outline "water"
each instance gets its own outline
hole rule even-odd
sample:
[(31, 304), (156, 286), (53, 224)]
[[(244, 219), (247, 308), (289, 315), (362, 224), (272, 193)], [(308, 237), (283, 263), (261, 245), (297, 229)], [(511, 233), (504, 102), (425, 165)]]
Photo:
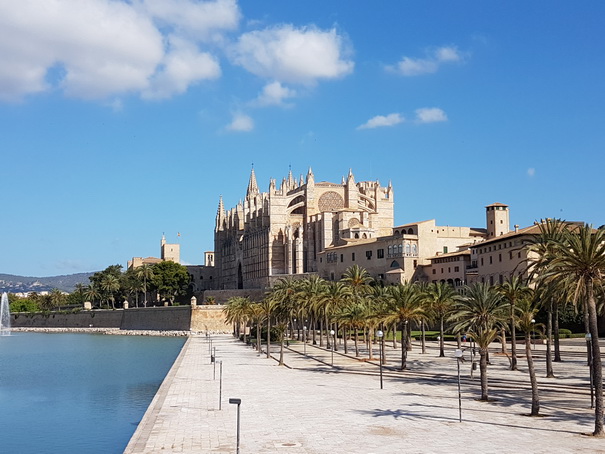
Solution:
[(185, 338), (78, 334), (49, 334), (13, 332), (11, 336), (0, 339), (0, 452), (26, 454), (32, 453), (91, 454), (122, 453), (161, 383), (184, 344)]
[(0, 336), (5, 336), (10, 335), (11, 322), (10, 315), (10, 311), (8, 299), (8, 296), (6, 292), (3, 292), (1, 297), (0, 306)]

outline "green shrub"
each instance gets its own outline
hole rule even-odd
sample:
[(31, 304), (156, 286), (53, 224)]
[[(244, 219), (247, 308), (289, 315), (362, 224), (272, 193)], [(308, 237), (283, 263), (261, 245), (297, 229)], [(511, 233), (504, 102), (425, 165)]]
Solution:
[(567, 329), (559, 329), (559, 337), (562, 338), (571, 338), (572, 333), (571, 330)]

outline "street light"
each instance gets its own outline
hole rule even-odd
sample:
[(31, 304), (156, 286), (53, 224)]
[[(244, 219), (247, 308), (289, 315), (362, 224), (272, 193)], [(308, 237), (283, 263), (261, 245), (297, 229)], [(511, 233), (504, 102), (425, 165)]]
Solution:
[(330, 333), (332, 337), (332, 341), (331, 356), (331, 364), (333, 367), (334, 359), (334, 353), (335, 335), (335, 331), (331, 329)]
[(222, 367), (223, 361), (219, 361), (220, 366), (219, 385), (219, 410), (223, 409), (222, 408)]
[(458, 392), (459, 414), (459, 422), (462, 422), (461, 398), (461, 393), (460, 372), (460, 362), (462, 361), (463, 357), (463, 351), (460, 349), (456, 349), (455, 352), (455, 357), (457, 360), (458, 383)]
[(239, 398), (230, 398), (229, 400), (229, 404), (236, 404), (237, 406), (237, 422), (236, 441), (236, 454), (239, 454), (240, 438), (240, 411), (241, 399)]
[(307, 341), (306, 339), (307, 327), (305, 326), (303, 326), (303, 334), (304, 354), (306, 357), (306, 345)]
[(380, 388), (383, 389), (383, 373), (382, 369), (383, 359), (383, 333), (380, 329), (376, 332), (376, 336), (379, 338), (380, 358), (379, 362), (380, 378)]
[(532, 326), (532, 336), (533, 350), (535, 350), (535, 319), (533, 319), (531, 320)]
[(591, 333), (586, 333), (585, 337), (586, 339), (588, 350), (588, 359), (590, 383), (591, 408), (592, 410), (594, 407), (594, 388), (593, 377), (592, 344), (592, 338)]

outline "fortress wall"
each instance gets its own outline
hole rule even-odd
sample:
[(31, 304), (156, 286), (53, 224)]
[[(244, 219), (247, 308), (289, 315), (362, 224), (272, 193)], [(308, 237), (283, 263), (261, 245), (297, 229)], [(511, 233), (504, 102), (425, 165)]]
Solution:
[(25, 313), (11, 314), (11, 327), (39, 327), (44, 328), (48, 327), (57, 328), (85, 328), (89, 327), (102, 328), (120, 328), (124, 311), (120, 310), (105, 310), (103, 311), (82, 311), (77, 313), (67, 314), (56, 313), (42, 314), (27, 314)]
[(183, 330), (189, 331), (191, 324), (191, 306), (173, 306), (171, 307), (160, 307), (138, 308), (128, 309), (123, 311), (123, 319), (120, 328), (124, 330), (174, 330), (178, 331)]
[(225, 317), (223, 311), (223, 306), (205, 305), (207, 306), (198, 306), (193, 309), (191, 315), (191, 331), (205, 332), (207, 331), (212, 332), (229, 333), (233, 331), (232, 326), (225, 323)]

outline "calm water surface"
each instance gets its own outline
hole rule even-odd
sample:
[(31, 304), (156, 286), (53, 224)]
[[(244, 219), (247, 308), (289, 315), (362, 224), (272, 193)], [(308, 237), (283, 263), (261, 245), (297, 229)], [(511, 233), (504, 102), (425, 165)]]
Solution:
[(122, 453), (157, 390), (183, 346), (186, 338), (79, 334), (12, 333), (11, 336), (0, 337), (0, 453), (26, 454), (31, 453)]

